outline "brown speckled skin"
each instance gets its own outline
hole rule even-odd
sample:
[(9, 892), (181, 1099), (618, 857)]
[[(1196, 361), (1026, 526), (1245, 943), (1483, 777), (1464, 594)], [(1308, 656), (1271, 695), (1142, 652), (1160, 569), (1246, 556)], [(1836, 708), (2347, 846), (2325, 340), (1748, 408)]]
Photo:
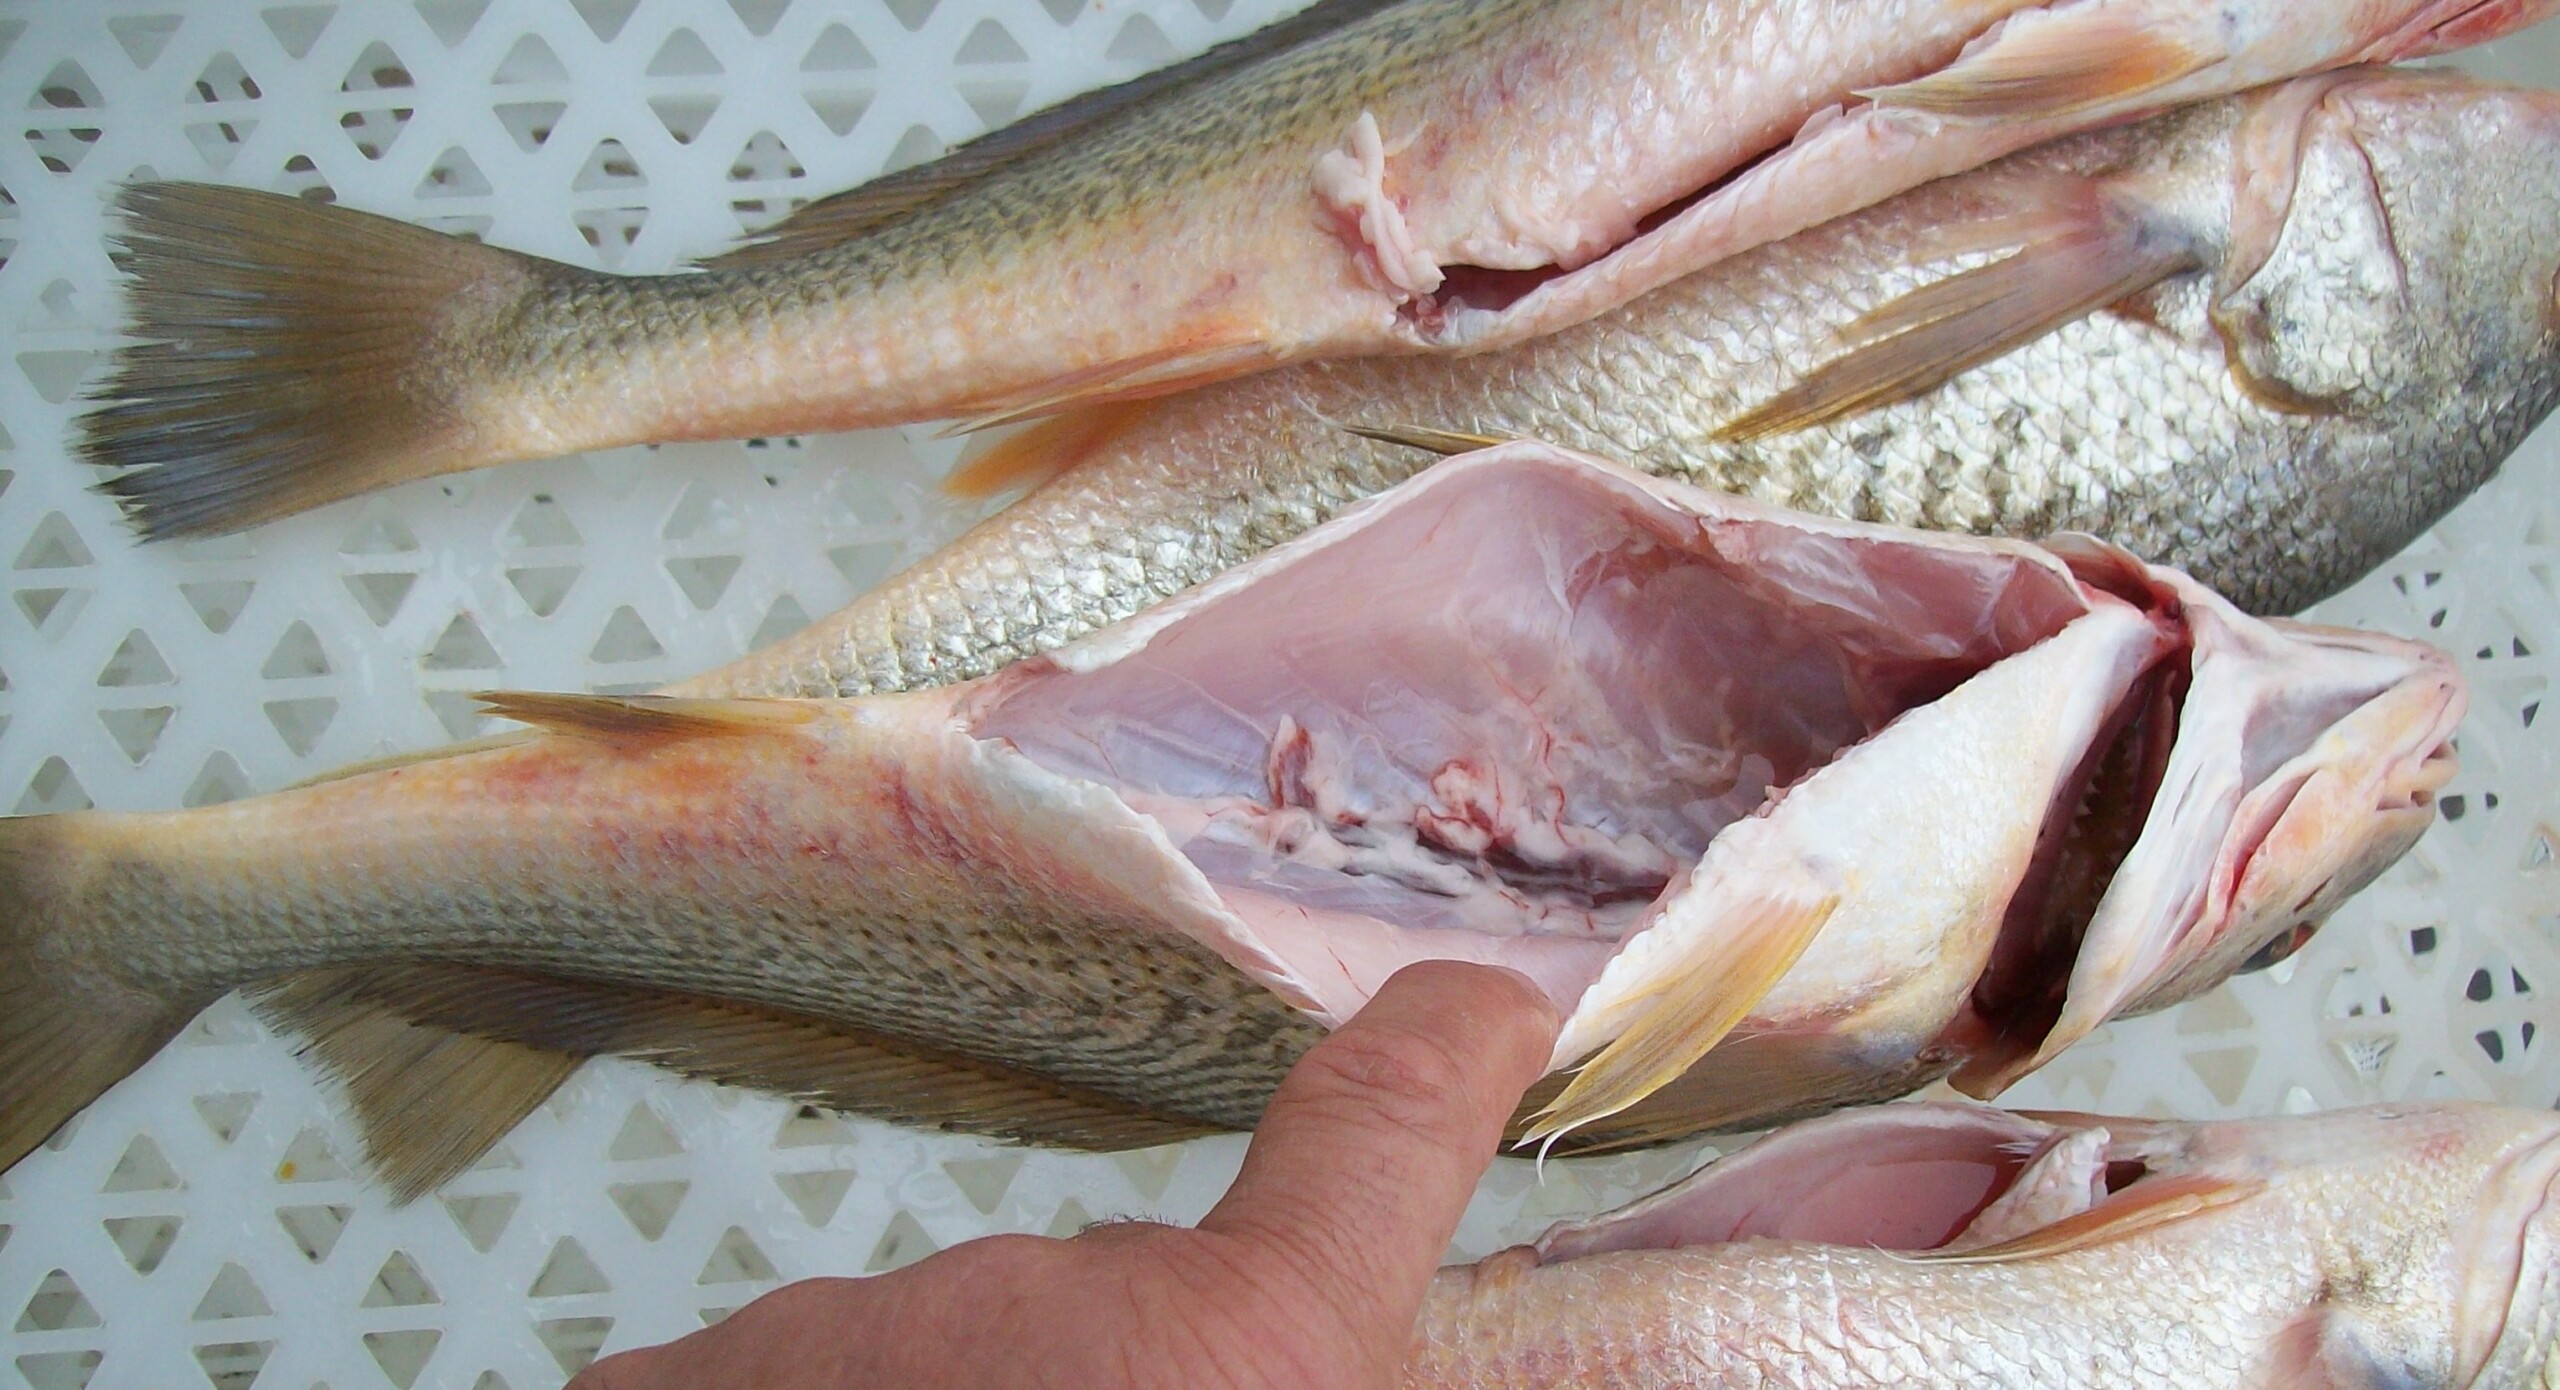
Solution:
[[(2393, 1119), (2365, 1111), (2291, 1121), (2162, 1128), (2198, 1134), (2207, 1172), (2264, 1179), (2268, 1189), (2241, 1202), (2107, 1244), (2004, 1264), (1934, 1264), (1883, 1251), (1765, 1240), (1664, 1251), (1617, 1252), (1540, 1267), (1527, 1246), (1440, 1274), (1428, 1298), (1405, 1379), (1408, 1390), (1674, 1390), (1862, 1390), (1866, 1387), (1980, 1387), (1984, 1390), (2230, 1390), (2272, 1386), (2286, 1329), (2317, 1316), (2339, 1379), (2303, 1382), (2432, 1390), (2522, 1390), (2553, 1385), (2560, 1368), (2559, 1207), (2546, 1198), (2477, 1227), (2468, 1225), (2498, 1161), (2560, 1137), (2560, 1122), (2545, 1112), (2450, 1106)], [(2525, 1281), (2489, 1344), (2468, 1338), (2457, 1313), (2459, 1272), (2513, 1256), (2523, 1245)]]

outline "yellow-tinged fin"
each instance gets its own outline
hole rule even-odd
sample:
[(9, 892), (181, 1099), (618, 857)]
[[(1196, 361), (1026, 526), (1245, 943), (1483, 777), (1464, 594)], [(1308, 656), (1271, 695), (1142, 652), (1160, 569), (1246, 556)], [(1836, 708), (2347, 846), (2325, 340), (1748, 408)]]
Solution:
[(1510, 437), (1447, 430), (1415, 425), (1369, 425), (1345, 422), (1339, 427), (1355, 436), (1389, 444), (1413, 448), (1444, 456), (1452, 456), (1511, 442)]
[(969, 141), (935, 160), (881, 176), (861, 186), (812, 202), (730, 250), (702, 263), (722, 268), (778, 264), (857, 238), (1034, 155), (1046, 153), (1137, 108), (1330, 34), (1396, 2), (1392, 0), (1321, 0), (1297, 14), (1185, 60), (1109, 87), (1083, 93)]
[(2058, 209), (2047, 228), (2051, 235), (2032, 241), (2000, 260), (1932, 282), (1865, 315), (1842, 331), (1848, 350), (1718, 429), (1718, 437), (1743, 443), (1821, 425), (1924, 395), (1973, 367), (2006, 354), (2070, 322), (2200, 266), (2200, 254), (2185, 238), (2094, 195), (2075, 209)]
[[(1710, 1057), (1631, 1107), (1562, 1136), (1546, 1151), (1553, 1156), (1580, 1156), (1645, 1148), (1711, 1134), (1768, 1128), (1853, 1105), (1882, 1102), (1908, 1095), (1946, 1071), (1946, 1064), (1914, 1058), (1899, 1066), (1839, 1034), (1824, 1032), (1752, 1034), (1730, 1033)], [(1547, 1078), (1525, 1099), (1505, 1134), (1515, 1140), (1526, 1134), (1536, 1112), (1544, 1108), (1568, 1079), (1561, 1075)]]
[(253, 1003), (271, 1022), (305, 1037), (304, 1054), (343, 1085), (373, 1172), (400, 1205), (429, 1193), (469, 1168), (556, 1090), (583, 1061), (581, 1056), (465, 1034), (415, 1022), (397, 1010), (366, 997), (366, 984), (379, 968), (321, 969), (286, 978), (252, 993)]
[(1937, 1264), (1998, 1264), (2061, 1254), (2122, 1240), (2251, 1198), (2264, 1191), (2265, 1183), (2257, 1179), (2231, 1179), (2202, 1175), (2174, 1175), (2144, 1179), (2087, 1209), (2007, 1241), (1959, 1253), (1925, 1252), (1912, 1258)]
[(128, 294), (135, 344), (117, 350), (115, 370), (95, 395), (102, 404), (80, 420), (81, 452), (92, 464), (122, 470), (102, 482), (146, 539), (221, 534), (382, 486), (475, 464), (453, 349), (499, 329), (526, 289), (552, 276), (580, 273), (387, 218), (271, 193), (190, 183), (148, 182), (126, 186), (119, 195), (118, 264), (132, 276)]
[(1797, 961), (1839, 905), (1840, 896), (1835, 891), (1810, 900), (1771, 895), (1748, 903), (1718, 927), (1675, 972), (1650, 991), (1653, 1005), (1581, 1068), (1564, 1090), (1533, 1118), (1524, 1141), (1544, 1141), (1626, 1110), (1681, 1076), (1727, 1036)]
[(2156, 32), (2123, 11), (2085, 3), (2023, 13), (2005, 22), (1997, 36), (1947, 67), (1911, 81), (1858, 93), (1879, 106), (1907, 108), (1942, 116), (1995, 120), (2037, 120), (2064, 117), (2097, 107), (2131, 101), (2160, 90), (2221, 60), (2220, 54), (2199, 49), (2177, 37)]
[(1270, 346), (1246, 331), (1211, 331), (1153, 350), (1071, 371), (1016, 393), (975, 403), (975, 414), (948, 427), (945, 433), (962, 434), (1024, 422), (1074, 410), (1167, 395), (1237, 377), (1278, 364), (1280, 359)]
[(945, 492), (980, 500), (1009, 490), (1033, 488), (1089, 459), (1134, 428), (1156, 407), (1150, 401), (1122, 401), (1069, 411), (1032, 424), (1016, 433), (992, 439), (982, 448), (972, 448), (942, 484)]
[[(622, 1054), (705, 1079), (759, 1089), (893, 1121), (1100, 1150), (1146, 1147), (1217, 1131), (1211, 1124), (1146, 1111), (1113, 1097), (856, 1028), (729, 1001), (475, 967), (424, 963), (331, 971), (319, 1016), (303, 1005), (286, 1020), (317, 1035), (336, 1012), (359, 1011), (400, 1019), (412, 1029), (488, 1044), (481, 1066), (514, 1070), (523, 1084), (449, 1082), (450, 1093), (484, 1098), (477, 1113), (436, 1118), (434, 1096), (421, 1099), (423, 1109), (366, 1120), (369, 1147), (427, 1189), (469, 1166), (495, 1139), (542, 1098), (529, 1095), (540, 1057), (563, 1076), (587, 1055)], [(365, 1062), (341, 1049), (320, 1059), (342, 1076)]]
[(819, 717), (815, 702), (780, 699), (687, 698), (651, 695), (613, 696), (536, 692), (486, 692), (475, 697), (486, 712), (535, 726), (549, 732), (627, 744), (773, 733), (804, 725)]
[(0, 1172), (13, 1165), (178, 1033), (209, 999), (165, 999), (82, 971), (76, 962), (95, 957), (89, 943), (78, 939), (97, 928), (80, 885), (90, 876), (77, 840), (82, 817), (78, 814), (0, 818)]

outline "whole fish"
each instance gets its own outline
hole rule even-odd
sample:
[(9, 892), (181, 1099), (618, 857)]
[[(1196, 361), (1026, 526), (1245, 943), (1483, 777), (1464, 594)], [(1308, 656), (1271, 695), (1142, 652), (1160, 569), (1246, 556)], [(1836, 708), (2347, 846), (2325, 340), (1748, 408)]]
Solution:
[[(1073, 415), (1000, 446), (981, 471), (1066, 470), (954, 543), (796, 636), (673, 689), (689, 694), (819, 695), (903, 689), (978, 676), (1137, 612), (1414, 473), (1431, 452), (1347, 435), (1340, 424), (1403, 425), (1549, 439), (1674, 477), (1800, 509), (1947, 530), (2036, 535), (2082, 529), (2189, 572), (2252, 611), (2295, 611), (2394, 553), (2485, 479), (2560, 397), (2560, 97), (2439, 74), (2369, 70), (2296, 82), (2041, 148), (1723, 263), (1591, 323), (1500, 354), (1301, 366), (1147, 406)], [(2041, 331), (2045, 306), (2119, 294), (2129, 264), (2160, 282), (1898, 402), (1787, 433), (1730, 438), (1728, 424), (1811, 381), (1840, 385), (1841, 331), (1882, 308), (1992, 285), (2035, 308), (2013, 337)], [(1943, 369), (1969, 361), (1972, 342), (1887, 343), (1885, 365)], [(1950, 249), (1978, 240), (2024, 248), (1990, 262)]]
[(693, 273), (629, 278), (570, 267), (292, 198), (204, 186), (144, 183), (123, 195), (135, 336), (84, 431), (90, 459), (133, 469), (107, 481), (150, 536), (224, 531), (398, 480), (628, 442), (770, 435), (954, 417), (985, 420), (1168, 391), (1315, 356), (1486, 349), (1576, 323), (1697, 266), (2052, 136), (2307, 71), (2476, 43), (2560, 7), (2560, 0), (1897, 0), (1338, 0), (1270, 37), (1220, 50), (1133, 90), (1102, 93), (963, 150), (956, 164), (820, 203), (756, 244)]
[(1778, 1390), (1962, 1387), (1972, 1390), (2539, 1390), (2560, 1380), (2560, 1115), (2466, 1104), (2387, 1105), (2276, 1120), (2189, 1123), (1936, 1105), (1889, 1106), (1816, 1120), (1775, 1134), (1657, 1195), (1436, 1277), (1403, 1378), (1408, 1390), (1671, 1390), (1750, 1386)]
[(1499, 961), (1540, 981), (1569, 1016), (1531, 1134), (1586, 1145), (1634, 1143), (1899, 1094), (1945, 1073), (1990, 1092), (2113, 1014), (2167, 1005), (2285, 949), (2422, 833), (2465, 697), (2446, 657), (2400, 640), (2246, 618), (2188, 580), (2087, 540), (2055, 549), (1804, 517), (1524, 443), (1453, 462), (1146, 615), (977, 683), (848, 701), (743, 701), (505, 695), (492, 706), (549, 732), (185, 813), (0, 819), (0, 1160), (13, 1161), (226, 990), (249, 985), (345, 1079), (381, 1171), (409, 1194), (466, 1165), (589, 1054), (617, 1051), (893, 1117), (1097, 1146), (1249, 1125), (1293, 1059), (1402, 965), (1423, 957)]

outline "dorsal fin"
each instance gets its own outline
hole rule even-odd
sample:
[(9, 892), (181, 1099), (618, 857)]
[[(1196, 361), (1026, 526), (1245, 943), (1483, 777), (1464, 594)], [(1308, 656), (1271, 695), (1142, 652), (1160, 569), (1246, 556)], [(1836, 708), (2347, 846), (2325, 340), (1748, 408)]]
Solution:
[(812, 702), (780, 699), (701, 699), (652, 695), (610, 696), (537, 692), (486, 692), (475, 697), (487, 712), (556, 733), (622, 743), (770, 733), (808, 723), (817, 717), (817, 708)]
[(405, 963), (308, 972), (262, 991), (261, 1009), (314, 1039), (313, 1056), (347, 1082), (379, 1172), (404, 1195), (424, 1193), (470, 1165), (589, 1055), (626, 1055), (702, 1079), (754, 1088), (895, 1122), (1100, 1150), (1145, 1147), (1218, 1132), (1210, 1123), (1151, 1112), (1116, 1097), (853, 1027), (725, 1000), (462, 965)]
[(1321, 0), (1301, 13), (1212, 48), (1192, 58), (1109, 87), (1080, 94), (969, 141), (933, 161), (903, 169), (808, 204), (734, 248), (700, 263), (724, 269), (780, 263), (853, 239), (1023, 160), (1047, 151), (1140, 106), (1323, 37), (1390, 6), (1399, 0)]

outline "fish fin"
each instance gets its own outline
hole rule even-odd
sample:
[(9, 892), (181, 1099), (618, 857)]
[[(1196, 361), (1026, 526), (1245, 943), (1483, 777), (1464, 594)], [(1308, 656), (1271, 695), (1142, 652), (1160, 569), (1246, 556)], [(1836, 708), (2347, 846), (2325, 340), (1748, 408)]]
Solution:
[(1028, 421), (1073, 410), (1162, 396), (1239, 376), (1279, 363), (1279, 355), (1258, 337), (1224, 331), (1199, 335), (1158, 349), (1068, 372), (1018, 393), (976, 403), (977, 414), (948, 426), (945, 433), (962, 434)]
[(2131, 1237), (2256, 1196), (2266, 1188), (2263, 1180), (2222, 1178), (2205, 1175), (2173, 1175), (2142, 1180), (2087, 1209), (2007, 1241), (1953, 1254), (1925, 1252), (1913, 1258), (1937, 1264), (1997, 1264), (2061, 1254)]
[(1022, 1140), (1107, 1150), (1145, 1147), (1218, 1131), (1215, 1125), (1147, 1111), (1115, 1097), (853, 1027), (725, 1000), (467, 966), (422, 964), (365, 969), (357, 996), (416, 1024), (564, 1057), (621, 1054), (702, 1079), (758, 1089), (900, 1123), (946, 1127)]
[(456, 339), (495, 329), (530, 285), (568, 271), (531, 258), (374, 215), (260, 191), (189, 183), (145, 182), (120, 191), (117, 263), (129, 273), (130, 332), (143, 341), (116, 350), (114, 371), (95, 395), (102, 404), (79, 420), (81, 454), (92, 464), (123, 470), (101, 482), (146, 540), (228, 533), (371, 489), (477, 463), (458, 388), (436, 362)]
[(1654, 990), (1654, 1004), (1582, 1066), (1562, 1092), (1533, 1118), (1525, 1140), (1544, 1141), (1625, 1110), (1682, 1075), (1720, 1042), (1796, 962), (1840, 904), (1836, 890), (1813, 898), (1771, 895), (1745, 903), (1704, 942), (1675, 974)]
[(979, 500), (1012, 490), (1034, 488), (1098, 453), (1142, 422), (1155, 407), (1148, 401), (1118, 401), (1057, 414), (969, 452), (942, 484), (944, 492)]
[[(1843, 1106), (1888, 1101), (1912, 1092), (1944, 1070), (1943, 1066), (1919, 1062), (1898, 1070), (1882, 1064), (1843, 1036), (1819, 1031), (1760, 1034), (1732, 1033), (1695, 1067), (1634, 1105), (1562, 1137), (1550, 1152), (1560, 1156), (1581, 1156), (1651, 1147), (1703, 1135), (1765, 1128)], [(1520, 1107), (1508, 1132), (1514, 1139), (1526, 1132), (1531, 1116), (1546, 1104), (1566, 1078), (1549, 1077)]]
[(1717, 437), (1739, 443), (1818, 426), (1924, 395), (1972, 367), (2005, 355), (2071, 321), (2194, 269), (2201, 263), (2192, 245), (2096, 198), (2082, 213), (2064, 215), (2050, 238), (2032, 241), (2000, 260), (1932, 282), (1876, 309), (1841, 331), (1850, 349), (1719, 428)]
[(1462, 432), (1412, 425), (1367, 425), (1343, 422), (1339, 427), (1350, 434), (1379, 442), (1417, 449), (1443, 456), (1452, 456), (1511, 442), (1511, 437)]
[(685, 698), (653, 695), (611, 696), (538, 692), (484, 692), (475, 697), (486, 712), (559, 734), (595, 738), (618, 743), (647, 742), (770, 733), (809, 723), (819, 715), (812, 702), (780, 699)]
[(252, 991), (253, 1006), (273, 1024), (304, 1036), (304, 1054), (343, 1085), (373, 1172), (400, 1205), (426, 1195), (471, 1167), (566, 1081), (585, 1057), (421, 1024), (366, 996), (366, 984), (382, 967), (353, 967), (303, 972)]
[(1079, 94), (967, 142), (935, 160), (881, 176), (859, 186), (809, 203), (730, 250), (702, 260), (702, 265), (723, 268), (777, 264), (857, 238), (1001, 170), (1048, 151), (1141, 106), (1325, 36), (1389, 5), (1394, 0), (1321, 0), (1296, 15), (1210, 49), (1194, 57), (1105, 88)]
[(170, 1000), (102, 979), (73, 977), (64, 961), (90, 954), (90, 943), (63, 940), (87, 929), (76, 886), (88, 875), (76, 833), (83, 818), (74, 814), (0, 818), (0, 1171), (5, 1171), (176, 1035), (210, 999)]
[(2063, 4), (2013, 15), (1988, 42), (1977, 44), (1947, 67), (1910, 81), (1857, 93), (1879, 106), (1906, 108), (1940, 116), (1995, 120), (2051, 120), (2154, 93), (2221, 60), (2222, 56), (2156, 30), (2119, 10), (2090, 4)]

